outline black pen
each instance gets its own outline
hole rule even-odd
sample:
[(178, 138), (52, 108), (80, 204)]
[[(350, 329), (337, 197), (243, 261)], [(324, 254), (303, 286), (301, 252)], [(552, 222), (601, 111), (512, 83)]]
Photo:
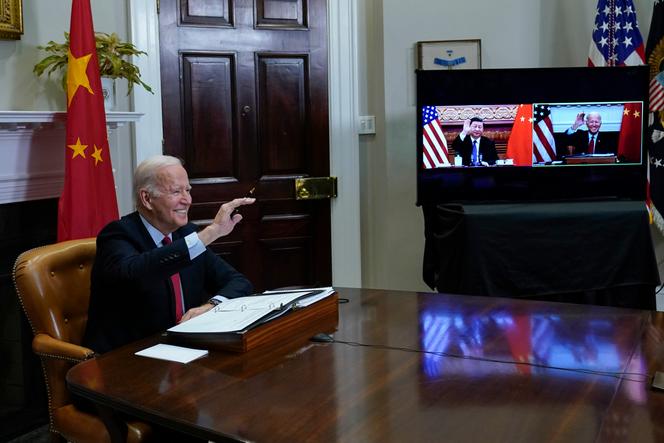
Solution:
[[(256, 198), (252, 195), (254, 195), (256, 188), (254, 185), (249, 191), (248, 194), (243, 198)], [(239, 209), (235, 208), (231, 214), (230, 215), (231, 220), (232, 218), (235, 214), (240, 214)]]

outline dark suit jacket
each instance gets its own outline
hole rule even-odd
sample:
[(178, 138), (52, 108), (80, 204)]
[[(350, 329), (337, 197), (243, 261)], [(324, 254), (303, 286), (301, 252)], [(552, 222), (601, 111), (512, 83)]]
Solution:
[[(595, 143), (594, 153), (610, 153), (617, 154), (618, 138), (618, 132), (603, 132), (599, 131)], [(574, 146), (574, 150), (573, 155), (587, 154), (588, 148), (588, 130), (578, 130), (572, 134), (567, 136), (568, 145)]]
[(204, 304), (211, 297), (218, 294), (231, 298), (252, 294), (252, 286), (246, 278), (208, 249), (191, 261), (184, 237), (196, 230), (196, 225), (189, 224), (172, 233), (173, 242), (169, 245), (157, 248), (141, 220), (137, 211), (107, 225), (97, 237), (97, 253), (91, 276), (91, 293), (88, 319), (83, 344), (97, 352), (102, 353), (138, 339), (163, 331), (175, 325), (175, 306), (172, 293), (170, 275), (179, 272), (184, 298), (184, 310)]
[[(462, 156), (462, 164), (468, 166), (471, 164), (472, 156), (472, 141), (470, 136), (468, 133), (462, 142), (460, 136), (456, 137), (452, 144), (452, 146), (457, 153)], [(495, 143), (489, 138), (482, 136), (480, 139), (479, 153), (481, 156), (483, 162), (486, 162), (491, 165), (495, 164), (495, 163), (498, 158)]]

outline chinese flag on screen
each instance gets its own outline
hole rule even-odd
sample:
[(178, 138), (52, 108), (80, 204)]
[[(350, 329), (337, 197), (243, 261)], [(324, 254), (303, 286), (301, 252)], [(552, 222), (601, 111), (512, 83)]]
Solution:
[(96, 236), (102, 227), (109, 222), (118, 218), (118, 211), (106, 129), (106, 122), (90, 5), (90, 0), (73, 0), (70, 27), (70, 44), (67, 74), (67, 115), (65, 153), (65, 172), (64, 187), (59, 201), (58, 216), (58, 241), (68, 240)]
[(521, 166), (532, 166), (533, 148), (533, 130), (532, 125), (533, 117), (532, 104), (521, 104), (518, 109), (509, 138), (506, 153), (506, 157), (514, 160), (514, 165)]
[(643, 110), (640, 102), (638, 103), (625, 103), (621, 125), (617, 151), (618, 156), (626, 161), (633, 162), (640, 162), (641, 152), (641, 142), (642, 114)]

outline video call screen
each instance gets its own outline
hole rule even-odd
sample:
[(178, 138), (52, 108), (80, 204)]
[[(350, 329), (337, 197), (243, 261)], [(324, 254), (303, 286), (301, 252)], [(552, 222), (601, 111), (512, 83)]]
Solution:
[[(633, 164), (641, 164), (642, 160), (644, 105), (642, 101), (619, 102), (551, 103), (456, 105), (424, 106), (421, 111), (422, 121), (422, 144), (421, 167), (426, 169), (454, 167), (509, 166), (544, 167)], [(480, 158), (484, 150), (480, 149), (475, 159), (463, 157), (463, 147), (460, 143), (465, 121), (472, 118), (483, 120), (474, 122), (474, 126), (481, 127), (481, 133), (477, 131), (480, 147), (487, 138), (495, 152), (495, 157), (488, 160)], [(472, 130), (466, 136), (469, 142), (474, 138)]]
[(647, 66), (592, 68), (587, 67), (449, 70), (417, 70), (417, 101), (415, 109), (416, 135), (415, 145), (418, 206), (455, 202), (478, 202), (613, 199), (644, 200), (646, 191), (649, 70)]

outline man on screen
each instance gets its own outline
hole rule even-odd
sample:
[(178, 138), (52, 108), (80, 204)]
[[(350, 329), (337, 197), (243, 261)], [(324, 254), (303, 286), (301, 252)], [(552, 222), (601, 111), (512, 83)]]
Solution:
[[(571, 127), (565, 132), (566, 133), (568, 155), (599, 154), (616, 153), (618, 141), (617, 138), (617, 133), (603, 132), (599, 133), (602, 125), (602, 116), (597, 112), (590, 112), (586, 114), (580, 111)], [(578, 130), (585, 123), (588, 130)]]
[(458, 155), (462, 156), (462, 164), (466, 166), (483, 166), (494, 165), (498, 158), (495, 143), (488, 138), (483, 136), (484, 124), (482, 119), (478, 117), (474, 117), (464, 121), (462, 132), (453, 141), (452, 146)]

